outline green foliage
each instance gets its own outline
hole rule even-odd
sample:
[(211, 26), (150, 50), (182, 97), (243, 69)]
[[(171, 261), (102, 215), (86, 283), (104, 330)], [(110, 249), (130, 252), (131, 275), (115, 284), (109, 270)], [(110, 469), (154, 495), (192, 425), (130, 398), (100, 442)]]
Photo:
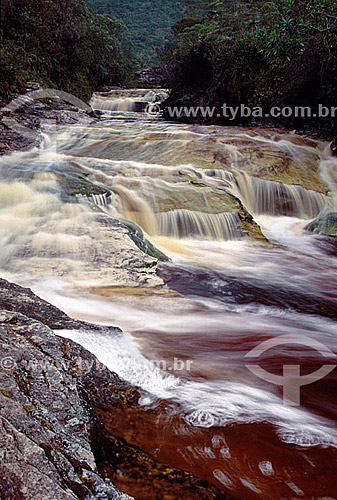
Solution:
[(90, 96), (92, 90), (103, 84), (123, 84), (132, 71), (132, 63), (125, 39), (125, 26), (120, 21), (92, 13), (85, 3), (81, 0), (2, 0), (1, 11), (1, 71), (0, 94), (4, 99), (14, 92), (23, 91), (27, 80), (38, 81), (45, 85), (54, 86), (86, 98)]
[(197, 54), (210, 64), (207, 85), (203, 93), (211, 104), (220, 105), (224, 102), (235, 105), (241, 102), (257, 106), (288, 105), (314, 105), (318, 103), (332, 106), (336, 105), (337, 85), (337, 3), (333, 0), (273, 0), (266, 3), (261, 1), (239, 2), (215, 2), (209, 6), (209, 12), (195, 23), (191, 22), (191, 15), (173, 26), (174, 40), (168, 44), (164, 53), (164, 61), (171, 66), (171, 85), (175, 94), (189, 93), (188, 82), (193, 92), (197, 86), (202, 90), (205, 86), (205, 78), (199, 78), (199, 82), (190, 82), (191, 65)]
[(87, 0), (87, 2), (94, 11), (100, 13), (115, 17), (123, 20), (129, 30), (129, 35), (133, 42), (137, 56), (143, 66), (153, 66), (159, 63), (158, 51), (162, 48), (165, 38), (170, 36), (170, 27), (181, 18), (184, 12), (195, 9), (199, 12), (203, 9), (202, 1), (196, 0), (93, 0)]

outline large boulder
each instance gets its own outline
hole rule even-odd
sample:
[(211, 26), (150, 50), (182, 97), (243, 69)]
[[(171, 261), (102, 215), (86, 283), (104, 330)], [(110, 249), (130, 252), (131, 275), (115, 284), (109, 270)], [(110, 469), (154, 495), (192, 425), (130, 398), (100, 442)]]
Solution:
[(162, 464), (146, 452), (114, 434), (112, 427), (125, 426), (125, 419), (117, 424), (120, 407), (127, 414), (135, 411), (139, 416), (145, 411), (138, 403), (141, 393), (111, 372), (91, 354), (77, 344), (54, 333), (66, 329), (115, 336), (123, 335), (119, 329), (94, 325), (72, 319), (53, 306), (36, 296), (29, 290), (0, 279), (0, 343), (1, 347), (0, 370), (0, 497), (12, 500), (132, 500), (112, 484), (122, 475), (126, 489), (145, 493), (148, 500), (175, 498), (188, 498), (192, 500), (226, 500), (232, 497), (188, 473)]
[[(0, 425), (1, 463), (0, 496), (9, 500), (74, 500), (78, 499), (125, 500), (130, 498), (99, 475), (90, 443), (90, 432), (93, 426), (91, 411), (81, 394), (81, 382), (89, 375), (94, 376), (101, 369), (105, 370), (91, 354), (69, 341), (57, 337), (50, 328), (92, 328), (87, 324), (72, 320), (60, 311), (35, 296), (28, 290), (0, 279), (0, 341), (2, 354), (0, 364)], [(118, 329), (108, 328), (109, 333), (116, 335), (121, 334)], [(112, 373), (111, 380), (118, 378)]]

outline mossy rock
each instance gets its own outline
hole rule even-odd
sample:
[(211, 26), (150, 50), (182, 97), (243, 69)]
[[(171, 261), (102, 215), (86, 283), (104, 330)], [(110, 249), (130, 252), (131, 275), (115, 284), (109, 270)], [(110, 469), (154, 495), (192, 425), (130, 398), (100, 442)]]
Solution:
[(157, 203), (156, 210), (159, 212), (167, 212), (172, 210), (181, 209), (216, 214), (226, 212), (236, 212), (240, 208), (240, 204), (234, 196), (226, 190), (214, 188), (207, 186), (201, 181), (193, 180), (180, 185), (174, 191), (157, 188)]
[(130, 221), (123, 219), (119, 219), (120, 224), (127, 229), (129, 236), (139, 249), (144, 253), (158, 260), (159, 261), (166, 262), (170, 259), (162, 252), (152, 243), (147, 239), (146, 239), (142, 230), (138, 225)]
[(337, 212), (331, 212), (320, 217), (309, 223), (305, 228), (307, 231), (320, 234), (326, 236), (337, 238)]
[(105, 194), (111, 197), (111, 191), (104, 186), (94, 184), (86, 179), (86, 176), (81, 174), (79, 175), (72, 174), (68, 174), (59, 178), (64, 192), (68, 196), (73, 196), (80, 195), (88, 197), (92, 195), (101, 195)]

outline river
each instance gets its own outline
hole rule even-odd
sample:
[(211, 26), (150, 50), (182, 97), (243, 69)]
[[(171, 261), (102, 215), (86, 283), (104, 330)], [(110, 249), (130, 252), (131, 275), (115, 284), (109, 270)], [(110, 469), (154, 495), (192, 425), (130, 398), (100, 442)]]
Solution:
[[(246, 354), (268, 339), (276, 340), (256, 361), (268, 372), (282, 375), (284, 365), (301, 365), (301, 374), (312, 373), (324, 364), (333, 364), (337, 346), (337, 244), (304, 230), (309, 221), (336, 206), (337, 160), (331, 157), (327, 143), (303, 138), (287, 131), (248, 129), (168, 123), (157, 116), (134, 112), (134, 102), (146, 99), (145, 92), (135, 91), (108, 97), (93, 97), (92, 105), (107, 112), (100, 122), (90, 125), (59, 125), (50, 134), (45, 133), (40, 148), (0, 158), (0, 276), (26, 286), (73, 317), (95, 323), (120, 326), (125, 335), (117, 337), (102, 337), (95, 333), (62, 332), (95, 354), (106, 366), (144, 391), (140, 403), (145, 411), (134, 416), (125, 414), (116, 422), (116, 433), (168, 464), (189, 471), (241, 499), (336, 499), (337, 433), (336, 370), (316, 382), (301, 387), (299, 406), (283, 401), (283, 389), (254, 375), (246, 366), (252, 363)], [(132, 273), (133, 262), (120, 247), (126, 230), (122, 228), (119, 240), (99, 218), (101, 214), (112, 221), (128, 221), (141, 227), (146, 238), (167, 257), (149, 277), (141, 269), (142, 283)], [(140, 491), (117, 473), (114, 482), (141, 500)], [(282, 335), (305, 338), (308, 345), (276, 341)], [(83, 192), (72, 193), (69, 187), (73, 181), (87, 183)], [(101, 187), (96, 194), (88, 194), (87, 184)], [(276, 176), (287, 166), (282, 185)], [(314, 348), (319, 341), (328, 360)], [(147, 417), (156, 408), (156, 420)], [(290, 172), (289, 160), (297, 167)]]

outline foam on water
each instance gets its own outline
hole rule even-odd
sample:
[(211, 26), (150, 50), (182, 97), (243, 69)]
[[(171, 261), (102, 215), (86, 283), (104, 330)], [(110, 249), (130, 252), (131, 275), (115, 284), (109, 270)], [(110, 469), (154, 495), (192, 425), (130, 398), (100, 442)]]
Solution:
[(58, 330), (54, 332), (60, 336), (71, 339), (80, 344), (95, 355), (99, 361), (132, 385), (140, 387), (157, 398), (167, 399), (172, 397), (172, 394), (181, 383), (180, 379), (172, 375), (168, 374), (156, 367), (155, 363), (148, 360), (143, 356), (130, 336), (123, 334), (114, 336), (110, 334), (104, 335), (94, 332), (80, 332), (72, 330)]
[[(146, 405), (164, 399), (177, 403), (177, 410), (191, 427), (208, 428), (223, 427), (235, 423), (246, 423), (269, 422), (276, 426), (278, 436), (284, 442), (306, 447), (319, 445), (337, 447), (337, 431), (328, 420), (315, 415), (303, 408), (293, 408), (285, 405), (279, 396), (248, 377), (244, 380), (239, 376), (237, 382), (233, 378), (206, 380), (192, 379), (187, 372), (179, 378), (172, 374), (161, 370), (141, 353), (138, 346), (142, 347), (143, 341), (138, 337), (137, 344), (129, 334), (117, 336), (103, 335), (91, 332), (62, 332), (61, 334), (74, 340), (93, 353), (103, 364), (129, 382), (144, 389), (148, 393), (141, 401)], [(198, 321), (192, 309), (188, 316), (179, 316), (179, 322), (173, 320), (179, 312), (179, 301), (176, 308), (173, 303), (167, 305), (166, 309), (173, 309), (176, 313), (168, 323), (168, 311), (164, 316), (160, 308), (149, 317), (149, 310), (120, 303), (114, 304), (99, 298), (72, 297), (67, 293), (62, 298), (62, 283), (49, 284), (45, 285), (50, 291), (53, 286), (57, 293), (48, 297), (49, 301), (71, 312), (73, 316), (81, 317), (81, 311), (101, 324), (110, 324), (115, 322), (112, 318), (125, 318), (120, 324), (125, 332), (131, 332), (141, 324), (145, 331), (152, 324), (156, 325), (155, 331), (161, 332), (170, 331), (179, 333), (182, 322), (190, 325), (192, 329), (198, 330), (198, 323), (192, 324), (193, 318)], [(261, 307), (248, 315), (253, 325), (255, 320), (261, 331), (269, 331), (273, 334), (272, 325), (275, 325), (275, 332), (279, 334), (291, 332), (291, 325), (294, 320), (294, 333), (301, 333), (296, 325), (300, 320), (304, 326), (303, 333), (315, 337), (315, 331), (321, 331), (320, 340), (327, 346), (334, 346), (336, 328), (331, 321), (289, 312), (286, 319), (283, 312)], [(212, 330), (212, 321), (208, 320), (208, 327)], [(240, 331), (237, 321), (232, 324)], [(180, 307), (186, 310), (186, 306), (183, 302)], [(132, 319), (128, 310), (132, 307)], [(223, 321), (223, 315), (219, 315), (219, 321)], [(147, 342), (144, 338), (144, 349)], [(241, 322), (245, 322), (244, 315)], [(245, 313), (244, 308), (240, 310)]]
[(185, 421), (191, 426), (200, 428), (223, 427), (232, 423), (252, 423), (268, 421), (277, 426), (277, 432), (281, 440), (301, 446), (307, 447), (320, 445), (337, 447), (337, 430), (330, 427), (331, 423), (313, 415), (303, 409), (292, 408), (284, 405), (280, 398), (263, 389), (245, 384), (227, 381), (207, 381), (203, 382), (180, 379), (159, 369), (142, 355), (133, 341), (128, 335), (103, 335), (96, 332), (80, 332), (63, 330), (54, 332), (58, 335), (74, 340), (94, 354), (104, 365), (130, 383), (141, 388), (149, 393), (149, 397), (144, 398), (143, 403), (152, 404), (157, 398), (175, 401), (183, 411)]

